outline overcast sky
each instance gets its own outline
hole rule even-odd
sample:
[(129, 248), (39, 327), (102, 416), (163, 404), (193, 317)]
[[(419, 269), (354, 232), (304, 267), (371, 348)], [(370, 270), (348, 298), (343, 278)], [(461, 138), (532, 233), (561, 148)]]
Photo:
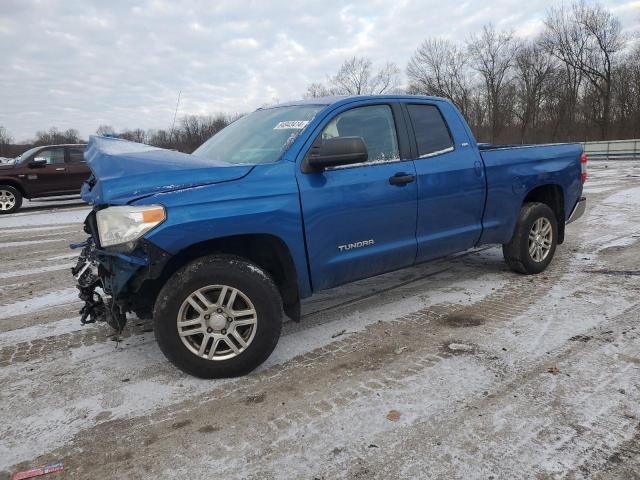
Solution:
[[(463, 40), (492, 20), (498, 27), (512, 29), (523, 37), (539, 32), (546, 10), (559, 1), (523, 0), (334, 1), (246, 1), (151, 0), (147, 1), (0, 0), (0, 121), (18, 141), (30, 139), (36, 131), (54, 126), (61, 129), (76, 128), (86, 137), (101, 124), (111, 125), (117, 129), (170, 127), (179, 90), (183, 90), (178, 115), (250, 111), (262, 105), (302, 97), (309, 82), (326, 80), (348, 56), (369, 56), (377, 65), (392, 60), (404, 71), (408, 59), (424, 37), (437, 36)], [(640, 27), (640, 0), (614, 0), (601, 2), (620, 17), (626, 30)]]

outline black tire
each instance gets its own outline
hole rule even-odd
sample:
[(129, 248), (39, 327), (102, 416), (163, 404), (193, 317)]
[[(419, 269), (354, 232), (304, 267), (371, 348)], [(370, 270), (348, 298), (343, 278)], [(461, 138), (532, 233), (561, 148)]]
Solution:
[[(557, 246), (558, 230), (556, 217), (552, 209), (544, 203), (531, 202), (533, 203), (525, 203), (522, 207), (518, 218), (513, 236), (510, 242), (503, 245), (503, 255), (507, 264), (513, 271), (524, 274), (536, 274), (545, 270), (552, 260)], [(549, 222), (551, 226), (551, 244), (548, 253), (545, 258), (540, 261), (534, 260), (529, 250), (529, 234), (535, 222), (541, 218), (546, 218)]]
[[(187, 373), (202, 378), (222, 378), (239, 376), (249, 373), (265, 361), (273, 351), (279, 339), (282, 326), (283, 312), (281, 296), (272, 279), (259, 267), (240, 257), (228, 255), (214, 255), (200, 258), (178, 270), (167, 282), (161, 290), (154, 306), (154, 329), (157, 341), (164, 355), (176, 366)], [(244, 351), (229, 359), (213, 360), (201, 357), (187, 348), (178, 333), (177, 321), (181, 306), (190, 295), (197, 290), (211, 285), (225, 285), (239, 290), (249, 298), (255, 309), (257, 318), (256, 331), (253, 338)]]
[(19, 210), (22, 204), (23, 199), (22, 195), (20, 191), (14, 187), (9, 185), (0, 185), (0, 197), (1, 197), (2, 192), (7, 192), (13, 196), (15, 200), (13, 206), (7, 209), (3, 208), (3, 204), (6, 205), (6, 203), (2, 202), (2, 199), (0, 198), (0, 214), (9, 214), (14, 213)]

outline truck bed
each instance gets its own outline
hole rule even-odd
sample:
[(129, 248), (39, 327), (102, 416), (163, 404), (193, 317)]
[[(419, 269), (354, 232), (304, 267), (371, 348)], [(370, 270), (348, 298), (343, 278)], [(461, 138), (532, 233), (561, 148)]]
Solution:
[(487, 183), (487, 195), (481, 243), (505, 243), (511, 237), (521, 202), (513, 202), (514, 197), (519, 198), (529, 192), (542, 181), (546, 184), (555, 185), (563, 191), (563, 207), (565, 218), (569, 216), (582, 192), (582, 184), (580, 180), (582, 145), (577, 143), (567, 144), (527, 145), (501, 145), (479, 144), (479, 150), (485, 167)]

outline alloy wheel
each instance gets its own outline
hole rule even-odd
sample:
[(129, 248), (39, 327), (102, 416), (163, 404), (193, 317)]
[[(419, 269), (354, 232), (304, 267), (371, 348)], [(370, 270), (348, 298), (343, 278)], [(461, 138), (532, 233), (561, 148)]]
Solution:
[(246, 350), (255, 337), (258, 319), (255, 308), (248, 296), (238, 289), (224, 285), (210, 285), (199, 289), (191, 293), (184, 301), (179, 310), (177, 318), (177, 329), (183, 343), (192, 353), (202, 358), (215, 361), (234, 358)]
[(0, 210), (6, 211), (10, 210), (15, 206), (16, 202), (16, 198), (14, 194), (10, 191), (6, 190), (0, 190)]
[(552, 244), (552, 226), (549, 220), (544, 217), (540, 217), (533, 224), (529, 233), (528, 242), (529, 253), (532, 259), (536, 262), (543, 262), (549, 254)]

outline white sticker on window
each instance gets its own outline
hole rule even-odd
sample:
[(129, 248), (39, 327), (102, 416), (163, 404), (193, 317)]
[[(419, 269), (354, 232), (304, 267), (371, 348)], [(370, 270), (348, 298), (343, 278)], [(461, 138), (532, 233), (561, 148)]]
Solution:
[(284, 122), (280, 122), (273, 128), (276, 129), (302, 129), (310, 122), (308, 121), (282, 121)]

